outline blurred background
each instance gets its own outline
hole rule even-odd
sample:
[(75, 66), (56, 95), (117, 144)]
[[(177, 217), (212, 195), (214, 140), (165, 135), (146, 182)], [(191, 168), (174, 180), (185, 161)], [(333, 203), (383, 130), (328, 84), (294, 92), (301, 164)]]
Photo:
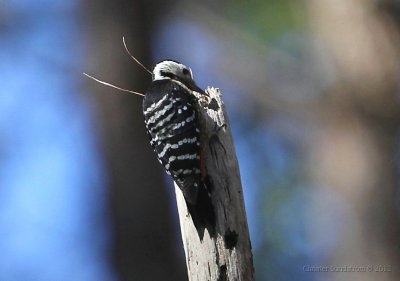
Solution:
[(145, 131), (140, 97), (119, 92), (83, 77), (83, 71), (130, 90), (145, 92), (151, 77), (128, 57), (122, 45), (122, 35), (134, 55), (150, 68), (158, 61), (167, 58), (178, 60), (191, 67), (200, 87), (215, 86), (221, 89), (230, 119), (240, 166), (257, 280), (400, 280), (399, 168), (400, 74), (400, 2), (396, 0), (309, 0), (195, 1), (13, 0), (0, 3), (0, 281), (48, 281), (187, 280), (174, 194), (171, 183), (151, 150)]

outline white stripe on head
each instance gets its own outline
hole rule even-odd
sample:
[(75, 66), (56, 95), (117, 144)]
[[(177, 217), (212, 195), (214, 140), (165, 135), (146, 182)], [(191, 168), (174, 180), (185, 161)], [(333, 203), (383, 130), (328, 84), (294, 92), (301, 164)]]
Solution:
[(178, 62), (170, 60), (165, 60), (156, 64), (156, 65), (153, 70), (153, 81), (167, 79), (173, 79), (172, 77), (174, 76), (178, 78), (180, 78), (184, 80), (193, 80), (192, 72), (190, 68)]

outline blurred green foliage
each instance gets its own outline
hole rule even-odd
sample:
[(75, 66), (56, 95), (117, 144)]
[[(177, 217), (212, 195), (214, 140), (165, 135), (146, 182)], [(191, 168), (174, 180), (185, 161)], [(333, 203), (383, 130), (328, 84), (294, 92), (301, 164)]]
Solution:
[(304, 3), (302, 0), (298, 1), (282, 0), (271, 0), (267, 1), (263, 0), (251, 0), (249, 1), (241, 0), (233, 1), (227, 6), (227, 18), (249, 31), (253, 36), (259, 40), (270, 41), (275, 39), (284, 33), (288, 31), (301, 29), (305, 27), (306, 12), (304, 7)]

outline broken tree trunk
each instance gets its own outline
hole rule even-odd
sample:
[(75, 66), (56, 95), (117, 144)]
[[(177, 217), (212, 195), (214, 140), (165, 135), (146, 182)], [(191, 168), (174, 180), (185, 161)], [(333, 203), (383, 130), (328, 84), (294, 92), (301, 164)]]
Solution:
[[(206, 92), (209, 97), (199, 96), (199, 113), (203, 128), (206, 132), (207, 142), (205, 149), (205, 165), (208, 181), (212, 184), (211, 193), (212, 203), (216, 218), (215, 233), (211, 233), (206, 229), (203, 237), (200, 237), (189, 214), (182, 192), (179, 187), (175, 184), (178, 211), (189, 279), (191, 281), (254, 281), (253, 260), (246, 216), (239, 170), (228, 121), (222, 103), (219, 90), (215, 88), (208, 88)], [(219, 110), (215, 110), (217, 103)]]

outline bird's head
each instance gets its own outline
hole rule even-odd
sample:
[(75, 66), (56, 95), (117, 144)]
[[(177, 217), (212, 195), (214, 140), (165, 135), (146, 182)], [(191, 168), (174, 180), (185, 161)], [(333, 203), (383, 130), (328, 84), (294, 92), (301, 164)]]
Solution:
[(185, 84), (194, 84), (192, 72), (190, 68), (178, 62), (171, 60), (165, 60), (156, 64), (153, 70), (152, 75), (152, 81), (167, 79), (171, 79), (179, 81)]

